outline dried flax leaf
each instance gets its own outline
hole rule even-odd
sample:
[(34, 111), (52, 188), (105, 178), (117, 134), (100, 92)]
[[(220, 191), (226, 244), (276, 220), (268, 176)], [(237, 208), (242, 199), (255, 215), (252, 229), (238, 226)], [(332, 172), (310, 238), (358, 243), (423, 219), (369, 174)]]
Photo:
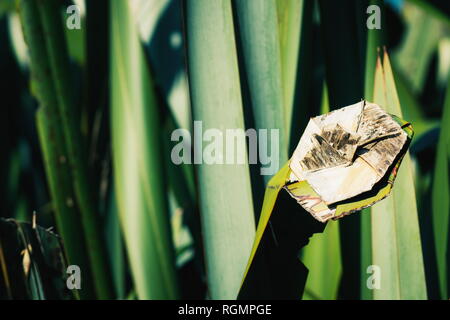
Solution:
[[(335, 219), (369, 206), (383, 199), (390, 193), (402, 159), (412, 137), (413, 133), (411, 125), (407, 122), (388, 114), (375, 104), (362, 101), (355, 104), (312, 119), (308, 125), (291, 160), (269, 181), (252, 251), (242, 283), (245, 292), (255, 273), (250, 272), (250, 280), (246, 281), (248, 272), (252, 269), (257, 250), (262, 244), (263, 235), (268, 225), (277, 202), (279, 192), (283, 189), (317, 220), (324, 222), (330, 219)], [(304, 160), (308, 156), (313, 157), (309, 162)], [(337, 157), (337, 160), (329, 157)]]
[[(393, 165), (401, 160), (401, 155), (408, 140), (408, 133), (401, 128), (405, 124), (388, 115), (380, 106), (364, 101), (355, 104), (311, 119), (291, 159), (290, 166), (293, 172), (291, 179), (292, 183), (306, 181), (312, 190), (308, 191), (306, 185), (299, 189), (297, 183), (287, 188), (291, 191), (295, 188), (301, 193), (290, 192), (299, 201), (301, 205), (317, 219), (323, 222), (331, 218), (337, 218), (347, 213), (346, 211), (336, 214), (337, 205), (343, 201), (351, 202), (352, 198), (373, 190), (376, 185), (392, 173)], [(370, 206), (375, 202), (380, 200), (386, 195), (366, 203), (364, 207)], [(306, 201), (313, 193), (315, 201)], [(386, 184), (379, 184), (376, 189)]]

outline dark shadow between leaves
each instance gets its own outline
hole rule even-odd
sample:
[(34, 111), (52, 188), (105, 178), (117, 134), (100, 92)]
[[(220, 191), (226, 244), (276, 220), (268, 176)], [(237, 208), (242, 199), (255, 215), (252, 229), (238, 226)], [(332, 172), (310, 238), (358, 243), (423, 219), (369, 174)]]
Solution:
[(316, 220), (282, 189), (279, 194), (276, 204), (253, 261), (237, 299), (298, 299), (302, 297), (306, 281), (308, 270), (299, 259), (298, 255), (301, 248), (307, 245), (311, 236), (316, 233), (322, 233), (326, 225)]

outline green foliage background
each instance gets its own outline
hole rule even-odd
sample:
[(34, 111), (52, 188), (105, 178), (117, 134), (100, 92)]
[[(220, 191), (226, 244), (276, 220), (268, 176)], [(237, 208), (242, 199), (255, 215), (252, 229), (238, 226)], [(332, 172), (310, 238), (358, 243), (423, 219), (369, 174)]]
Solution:
[[(329, 222), (323, 234), (315, 235), (299, 256), (310, 271), (302, 299), (449, 299), (450, 131), (450, 5), (443, 1), (405, 0), (336, 0), (86, 0), (72, 1), (2, 0), (0, 4), (0, 78), (2, 91), (0, 137), (0, 184), (1, 190), (0, 217), (30, 222), (35, 211), (37, 223), (45, 228), (54, 227), (61, 238), (68, 263), (82, 267), (84, 289), (73, 297), (84, 299), (234, 299), (237, 295), (254, 238), (268, 176), (260, 176), (260, 165), (176, 165), (169, 159), (175, 142), (170, 139), (174, 129), (193, 130), (193, 120), (203, 120), (204, 129), (280, 129), (280, 166), (290, 157), (310, 117), (366, 99), (411, 122), (416, 133), (390, 197), (369, 209), (336, 222)], [(11, 289), (12, 268), (21, 261), (9, 261), (0, 249), (0, 298), (18, 298)], [(81, 29), (68, 29), (66, 8), (75, 3), (80, 9)], [(367, 286), (369, 265), (381, 266), (381, 289), (370, 290)], [(366, 21), (374, 14), (366, 12), (370, 4), (380, 7), (381, 29), (367, 29)], [(26, 298), (45, 298), (45, 286), (34, 279)], [(11, 246), (6, 237), (1, 237), (0, 248)]]

